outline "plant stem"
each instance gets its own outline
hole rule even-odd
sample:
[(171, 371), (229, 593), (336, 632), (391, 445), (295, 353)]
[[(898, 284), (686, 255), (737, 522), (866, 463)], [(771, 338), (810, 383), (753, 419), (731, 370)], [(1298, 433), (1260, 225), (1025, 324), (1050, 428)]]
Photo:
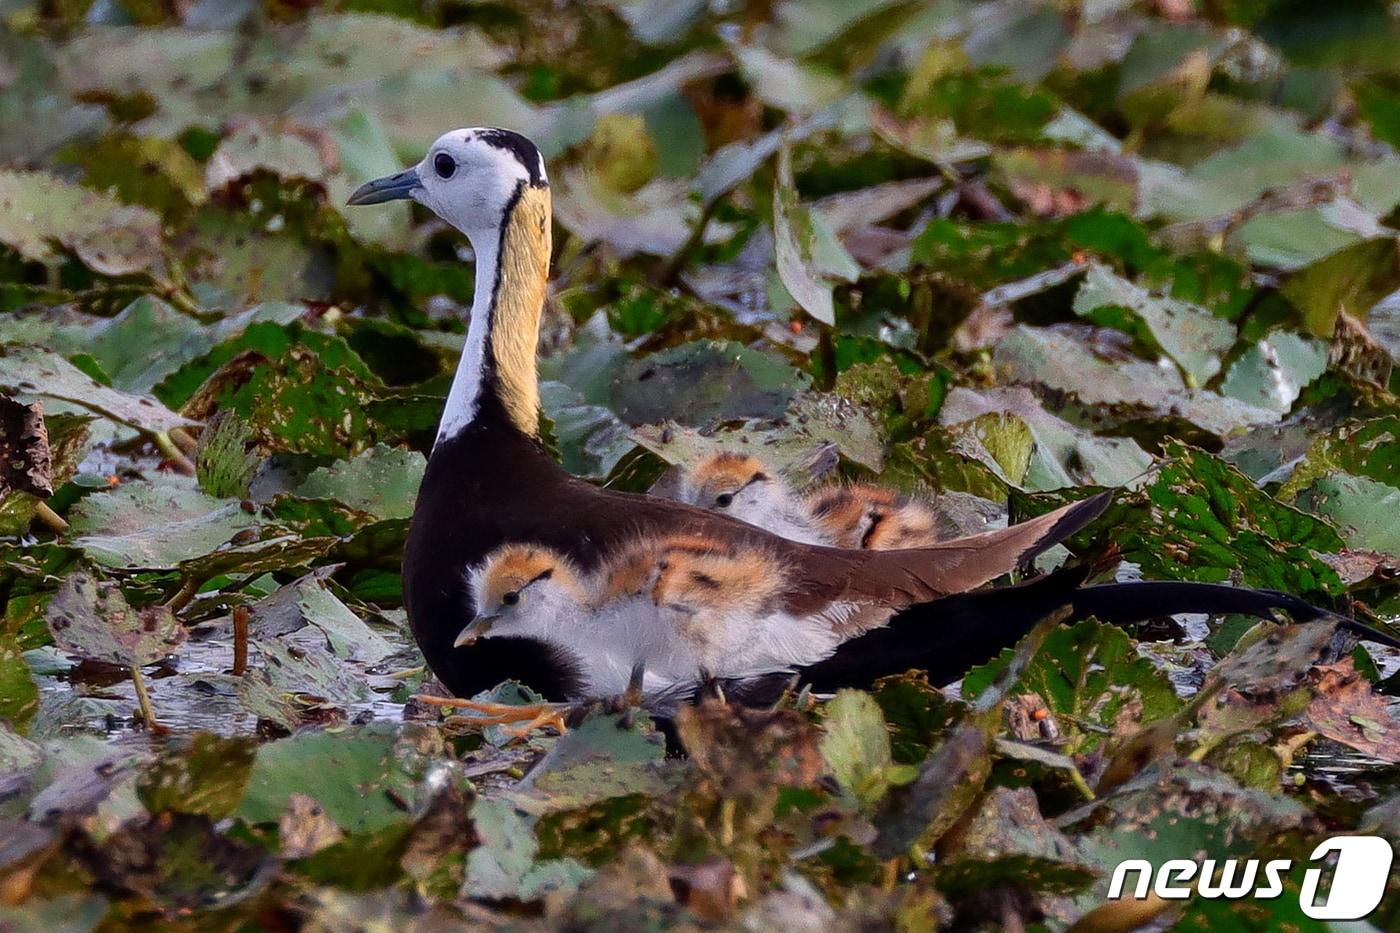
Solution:
[(55, 512), (45, 503), (41, 501), (36, 504), (35, 517), (55, 532), (61, 534), (68, 531), (69, 526), (66, 520)]
[(195, 466), (175, 444), (168, 432), (161, 431), (152, 433), (152, 438), (157, 447), (161, 452), (174, 466), (180, 472), (186, 475), (192, 476), (196, 474)]
[(676, 283), (683, 268), (686, 258), (702, 243), (705, 231), (717, 208), (722, 195), (714, 198), (705, 205), (687, 240), (669, 259), (657, 278), (656, 284), (662, 287), (671, 287)]
[(169, 432), (169, 437), (181, 451), (190, 457), (194, 456), (197, 450), (197, 441), (186, 432), (184, 428), (172, 428)]
[(247, 669), (248, 637), (249, 620), (251, 615), (251, 610), (246, 606), (239, 606), (234, 608), (232, 613), (233, 629), (233, 656), (232, 675), (241, 677)]
[(177, 613), (188, 605), (197, 593), (200, 581), (190, 577), (184, 577), (180, 588), (177, 592), (164, 606), (173, 613)]
[(161, 732), (165, 731), (156, 719), (153, 707), (139, 665), (133, 665), (130, 669), (142, 719), (147, 729), (153, 732)]

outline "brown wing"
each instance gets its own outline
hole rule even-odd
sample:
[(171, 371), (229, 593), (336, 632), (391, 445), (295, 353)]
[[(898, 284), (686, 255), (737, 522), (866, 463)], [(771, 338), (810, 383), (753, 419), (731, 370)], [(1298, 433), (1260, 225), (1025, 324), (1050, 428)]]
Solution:
[(1055, 544), (1087, 525), (1105, 509), (1112, 495), (1106, 492), (1013, 526), (916, 549), (888, 551), (850, 551), (806, 546), (792, 556), (794, 587), (784, 607), (795, 613), (817, 613), (835, 601), (898, 607), (970, 591), (1028, 563)]
[(804, 615), (824, 613), (833, 603), (854, 603), (895, 608), (970, 591), (1028, 563), (1055, 544), (1087, 525), (1105, 509), (1113, 494), (1105, 492), (1016, 525), (915, 549), (875, 551), (817, 547), (789, 541), (724, 515), (669, 501), (599, 490), (580, 482), (580, 491), (614, 501), (607, 507), (585, 510), (601, 519), (594, 538), (606, 551), (642, 533), (696, 533), (718, 538), (740, 538), (768, 549), (791, 569), (792, 588), (783, 603), (784, 610)]

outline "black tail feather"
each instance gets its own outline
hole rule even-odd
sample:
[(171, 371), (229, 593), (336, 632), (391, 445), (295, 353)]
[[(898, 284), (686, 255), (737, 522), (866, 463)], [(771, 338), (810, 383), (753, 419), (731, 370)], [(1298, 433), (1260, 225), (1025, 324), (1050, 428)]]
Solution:
[(1274, 610), (1284, 609), (1298, 622), (1328, 618), (1365, 639), (1400, 648), (1400, 640), (1353, 620), (1316, 607), (1298, 597), (1275, 591), (1238, 588), (1225, 585), (1176, 581), (1146, 581), (1081, 587), (1089, 569), (1073, 566), (1016, 586), (980, 590), (914, 606), (896, 615), (889, 624), (844, 643), (832, 657), (801, 670), (803, 681), (820, 691), (867, 686), (878, 677), (914, 668), (926, 670), (934, 683), (950, 682), (1013, 644), (1040, 620), (1063, 606), (1071, 607), (1073, 620), (1091, 615), (1107, 623), (1124, 624), (1172, 614), (1192, 612), (1237, 613), (1272, 619)]

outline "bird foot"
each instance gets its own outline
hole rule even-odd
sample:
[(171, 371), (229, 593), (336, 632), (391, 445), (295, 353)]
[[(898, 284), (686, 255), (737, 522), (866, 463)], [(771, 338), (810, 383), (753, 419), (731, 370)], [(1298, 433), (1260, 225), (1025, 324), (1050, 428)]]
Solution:
[(568, 708), (560, 705), (547, 703), (520, 705), (473, 701), (459, 698), (418, 695), (414, 698), (429, 706), (447, 709), (462, 709), (477, 714), (470, 717), (475, 724), (505, 726), (511, 723), (522, 724), (501, 730), (511, 739), (522, 739), (535, 730), (548, 726), (553, 728), (561, 736), (567, 731), (565, 716)]

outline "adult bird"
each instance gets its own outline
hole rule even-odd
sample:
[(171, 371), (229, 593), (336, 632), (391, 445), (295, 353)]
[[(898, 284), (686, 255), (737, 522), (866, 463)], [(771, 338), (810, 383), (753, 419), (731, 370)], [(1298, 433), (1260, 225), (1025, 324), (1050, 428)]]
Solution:
[(540, 443), (536, 348), (551, 255), (551, 199), (544, 161), (536, 146), (518, 133), (498, 128), (467, 128), (441, 135), (417, 166), (359, 187), (348, 203), (363, 206), (401, 199), (416, 200), (467, 236), (475, 253), (476, 279), (467, 335), (419, 493), (403, 559), (404, 599), (412, 630), (432, 670), (455, 695), (468, 696), (515, 677), (554, 700), (581, 699), (585, 639), (568, 646), (527, 638), (492, 638), (454, 647), (458, 634), (474, 614), (467, 572), (504, 544), (527, 544), (548, 547), (588, 573), (643, 536), (693, 535), (761, 547), (789, 571), (778, 603), (782, 612), (795, 617), (876, 616), (889, 622), (850, 639), (819, 663), (798, 669), (820, 687), (864, 682), (880, 674), (924, 666), (935, 679), (949, 680), (1013, 642), (1040, 617), (1067, 603), (1109, 619), (1217, 609), (1265, 614), (1273, 606), (1311, 611), (1307, 604), (1281, 594), (1188, 584), (1142, 584), (1153, 589), (1130, 592), (1132, 585), (1077, 589), (1083, 574), (1073, 570), (1017, 587), (979, 591), (979, 587), (1027, 563), (1101, 514), (1108, 496), (1096, 496), (1008, 528), (912, 550), (847, 550), (796, 543), (711, 511), (676, 502), (601, 489), (566, 474)]

